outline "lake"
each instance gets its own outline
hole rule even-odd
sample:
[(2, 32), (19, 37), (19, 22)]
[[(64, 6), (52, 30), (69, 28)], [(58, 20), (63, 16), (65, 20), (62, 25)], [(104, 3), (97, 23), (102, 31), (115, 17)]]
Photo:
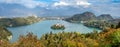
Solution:
[[(75, 32), (76, 31), (82, 33), (87, 33), (91, 32), (96, 28), (93, 28), (87, 27), (80, 23), (71, 23), (61, 20), (43, 20), (45, 21), (41, 21), (30, 25), (17, 27), (8, 28), (8, 30), (12, 32), (13, 36), (11, 40), (9, 41), (13, 42), (17, 40), (18, 40), (19, 36), (21, 35), (25, 35), (30, 32), (31, 32), (36, 35), (37, 35), (39, 39), (43, 34), (49, 33), (51, 31), (54, 33), (65, 31), (66, 32)], [(65, 30), (52, 30), (50, 27), (55, 24), (57, 23), (62, 24), (65, 26)], [(95, 29), (99, 31), (101, 30), (97, 29)]]

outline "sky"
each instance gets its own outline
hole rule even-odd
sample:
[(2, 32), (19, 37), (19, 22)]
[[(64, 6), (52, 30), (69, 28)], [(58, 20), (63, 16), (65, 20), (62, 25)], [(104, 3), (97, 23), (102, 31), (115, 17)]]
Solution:
[(11, 17), (16, 16), (27, 16), (31, 15), (46, 16), (71, 16), (75, 14), (79, 14), (87, 11), (93, 12), (96, 16), (98, 16), (102, 14), (111, 14), (111, 16), (116, 17), (120, 17), (120, 0), (0, 0), (0, 16), (7, 16)]

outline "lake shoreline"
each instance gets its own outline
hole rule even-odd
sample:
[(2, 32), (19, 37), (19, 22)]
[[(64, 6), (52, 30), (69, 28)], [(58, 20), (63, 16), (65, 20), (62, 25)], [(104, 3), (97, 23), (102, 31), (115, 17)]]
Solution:
[[(79, 24), (77, 23), (70, 23), (63, 20), (45, 20), (29, 25), (17, 27), (14, 27), (6, 28), (11, 31), (13, 35), (13, 40), (12, 38), (11, 43), (12, 41), (16, 41), (17, 39), (17, 37), (18, 39), (20, 35), (25, 35), (30, 32), (31, 32), (35, 34), (39, 37), (43, 35), (41, 34), (45, 34), (51, 32), (49, 31), (53, 31), (55, 33), (62, 32), (60, 31), (71, 32), (75, 32), (76, 31), (82, 33), (89, 33), (93, 31), (94, 30), (99, 30), (98, 32), (99, 32), (101, 31), (99, 29), (91, 28), (87, 27), (80, 23)], [(52, 30), (50, 27), (55, 24), (57, 23), (62, 24), (66, 27), (65, 30)]]

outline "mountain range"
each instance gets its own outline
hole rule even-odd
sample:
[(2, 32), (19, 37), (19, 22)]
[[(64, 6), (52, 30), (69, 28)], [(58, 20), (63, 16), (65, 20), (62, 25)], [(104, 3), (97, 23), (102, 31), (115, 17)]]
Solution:
[(99, 16), (96, 18), (99, 20), (112, 20), (114, 18), (109, 14), (103, 14)]
[(100, 16), (96, 16), (94, 13), (90, 12), (83, 12), (85, 13), (77, 14), (76, 14), (71, 17), (66, 19), (66, 21), (85, 21), (98, 20), (112, 20), (114, 18), (109, 14), (101, 14)]

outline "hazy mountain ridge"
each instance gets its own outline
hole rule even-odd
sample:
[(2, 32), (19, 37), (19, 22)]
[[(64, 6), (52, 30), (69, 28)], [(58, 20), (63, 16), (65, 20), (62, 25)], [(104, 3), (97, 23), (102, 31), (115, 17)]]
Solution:
[(114, 18), (109, 14), (103, 14), (99, 16), (96, 18), (99, 20), (112, 20)]
[(96, 16), (91, 12), (85, 12), (81, 14), (76, 14), (71, 17), (66, 19), (68, 21), (82, 21), (95, 20), (96, 18)]
[(101, 14), (100, 16), (96, 16), (94, 13), (90, 12), (85, 12), (81, 14), (76, 14), (71, 17), (66, 19), (66, 21), (86, 21), (99, 20), (113, 20), (113, 17), (109, 14)]

